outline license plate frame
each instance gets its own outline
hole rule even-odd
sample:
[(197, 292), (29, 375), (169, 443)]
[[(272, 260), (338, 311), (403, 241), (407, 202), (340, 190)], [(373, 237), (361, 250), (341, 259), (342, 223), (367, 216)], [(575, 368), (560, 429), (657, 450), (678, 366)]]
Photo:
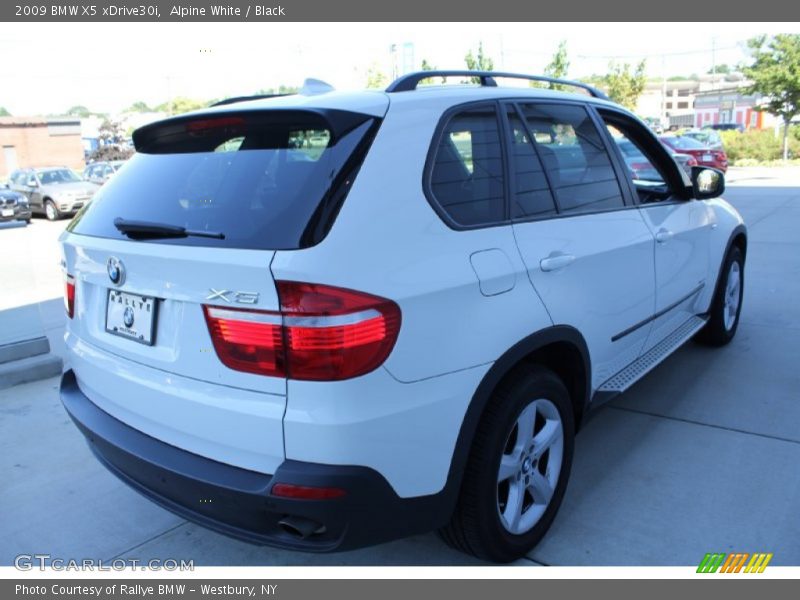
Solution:
[(702, 156), (702, 160), (705, 162), (709, 162), (713, 161), (713, 155), (711, 154), (703, 154)]
[[(140, 295), (109, 288), (107, 296), (105, 324), (105, 332), (148, 346), (153, 346), (155, 342), (155, 336), (158, 313), (158, 298)], [(132, 319), (130, 325), (126, 324), (126, 311), (129, 307), (131, 311)], [(139, 324), (142, 326), (133, 327)]]

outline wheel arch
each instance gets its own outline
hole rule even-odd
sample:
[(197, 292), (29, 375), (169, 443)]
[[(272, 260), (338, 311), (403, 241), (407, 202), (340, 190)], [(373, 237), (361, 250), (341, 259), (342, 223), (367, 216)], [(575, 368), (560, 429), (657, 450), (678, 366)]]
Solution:
[(742, 224), (738, 224), (732, 231), (727, 242), (724, 252), (722, 254), (717, 270), (717, 274), (714, 286), (714, 290), (711, 302), (717, 296), (722, 278), (723, 270), (728, 256), (732, 247), (736, 246), (742, 253), (743, 261), (746, 262), (747, 246), (747, 228)]
[(581, 333), (573, 327), (565, 325), (555, 325), (539, 331), (519, 341), (502, 355), (487, 372), (473, 395), (460, 429), (453, 455), (444, 492), (448, 504), (454, 508), (475, 434), (484, 411), (495, 389), (521, 363), (539, 364), (553, 370), (564, 382), (570, 394), (574, 411), (576, 433), (588, 408), (591, 388), (591, 364), (587, 345)]

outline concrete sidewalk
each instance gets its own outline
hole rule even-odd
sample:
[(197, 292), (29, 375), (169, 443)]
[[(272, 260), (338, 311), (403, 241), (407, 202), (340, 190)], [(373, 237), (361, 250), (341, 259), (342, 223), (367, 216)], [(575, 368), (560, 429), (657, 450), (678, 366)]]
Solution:
[[(800, 368), (800, 301), (800, 180), (774, 172), (769, 184), (748, 177), (733, 182), (726, 196), (745, 215), (750, 233), (744, 305), (738, 337), (727, 348), (711, 349), (689, 343), (624, 395), (599, 412), (578, 438), (572, 477), (563, 506), (547, 538), (519, 565), (696, 565), (706, 552), (773, 552), (773, 565), (800, 565)], [(175, 517), (129, 490), (97, 463), (58, 402), (56, 378), (0, 391), (0, 564), (11, 564), (16, 554), (42, 552), (63, 558), (161, 558), (194, 559), (196, 565), (339, 565), (478, 564), (473, 560), (446, 548), (432, 533), (360, 551), (330, 555), (301, 554), (247, 545), (210, 532)]]

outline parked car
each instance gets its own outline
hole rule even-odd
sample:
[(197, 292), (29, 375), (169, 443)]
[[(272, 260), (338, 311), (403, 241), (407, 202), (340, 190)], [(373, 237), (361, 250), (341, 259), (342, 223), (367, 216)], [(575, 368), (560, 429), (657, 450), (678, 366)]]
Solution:
[[(663, 177), (656, 168), (637, 146), (627, 139), (621, 138), (614, 138), (630, 171), (634, 179), (654, 181), (663, 181)], [(687, 175), (691, 177), (691, 168), (698, 164), (695, 158), (692, 155), (676, 153), (667, 147), (671, 156)]]
[(723, 150), (723, 142), (718, 132), (712, 129), (691, 129), (689, 130), (685, 130), (682, 134), (683, 136), (692, 138), (709, 148), (716, 150)]
[(74, 214), (82, 207), (89, 202), (97, 189), (96, 185), (83, 180), (71, 170), (65, 167), (46, 167), (48, 168), (23, 169), (13, 172), (9, 178), (10, 188), (26, 196), (33, 214), (43, 214), (51, 221)]
[(0, 222), (5, 222), (15, 220), (20, 220), (29, 223), (31, 219), (31, 210), (27, 198), (23, 195), (8, 188), (7, 183), (0, 186)]
[(698, 165), (716, 168), (725, 173), (728, 167), (728, 160), (725, 151), (720, 149), (711, 149), (702, 143), (691, 137), (685, 136), (662, 136), (659, 139), (674, 152), (691, 155), (697, 160)]
[(743, 124), (738, 123), (718, 123), (709, 125), (707, 127), (713, 130), (722, 131), (729, 131), (736, 130), (734, 131), (744, 132), (745, 128)]
[[(133, 488), (182, 517), (249, 542), (307, 551), (346, 550), (439, 528), (446, 543), (484, 559), (507, 562), (523, 556), (545, 535), (564, 497), (573, 457), (575, 435), (596, 408), (621, 393), (692, 337), (713, 345), (728, 344), (737, 332), (748, 236), (740, 214), (721, 198), (725, 176), (717, 169), (694, 167), (690, 180), (642, 121), (586, 84), (563, 81), (592, 95), (496, 84), (505, 74), (476, 71), (428, 71), (402, 76), (382, 92), (342, 93), (306, 87), (297, 95), (227, 104), (145, 125), (133, 134), (137, 153), (62, 234), (68, 364), (59, 392), (64, 406), (102, 463)], [(664, 179), (652, 182), (633, 180), (611, 132), (612, 126), (649, 158)], [(477, 84), (416, 88), (423, 79), (445, 77), (474, 78)]]
[(126, 161), (103, 161), (87, 165), (83, 172), (83, 178), (97, 185), (102, 185), (109, 179), (124, 165)]

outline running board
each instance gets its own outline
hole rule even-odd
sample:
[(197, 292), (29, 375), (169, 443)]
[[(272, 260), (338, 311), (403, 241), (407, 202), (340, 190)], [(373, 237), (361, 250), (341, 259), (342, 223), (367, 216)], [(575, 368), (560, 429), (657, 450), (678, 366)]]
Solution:
[(598, 389), (592, 404), (599, 404), (620, 393), (625, 391), (664, 360), (688, 340), (705, 325), (706, 320), (699, 316), (693, 316), (668, 336), (639, 358), (602, 384)]

